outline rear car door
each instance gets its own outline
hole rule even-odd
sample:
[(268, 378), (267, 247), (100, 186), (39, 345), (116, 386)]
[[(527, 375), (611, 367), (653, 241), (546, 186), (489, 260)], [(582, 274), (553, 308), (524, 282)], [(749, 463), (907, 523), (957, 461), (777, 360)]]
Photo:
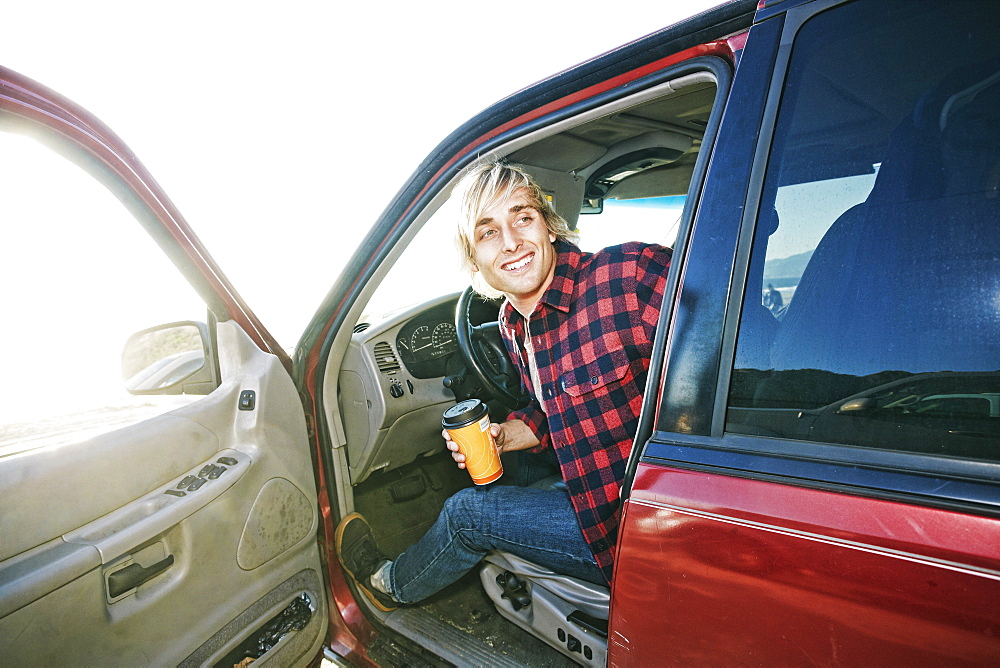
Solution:
[[(303, 409), (289, 372), (290, 362), (229, 285), (164, 193), (118, 138), (85, 111), (30, 80), (0, 68), (0, 165), (4, 206), (2, 240), (4, 384), (0, 426), (0, 654), (12, 665), (234, 665), (248, 658), (269, 657), (283, 665), (310, 662), (319, 652), (328, 628), (327, 601), (316, 537), (320, 515)], [(163, 324), (129, 340), (126, 357), (120, 357), (130, 333)], [(127, 395), (121, 376), (123, 365), (130, 389), (140, 395)]]
[(1000, 17), (989, 2), (777, 2), (759, 11), (741, 59), (685, 256), (679, 293), (669, 317), (662, 394), (653, 434), (634, 454), (615, 571), (609, 651), (613, 665), (636, 665), (654, 655), (679, 663), (732, 662), (908, 665), (931, 662), (986, 664), (1000, 660), (1000, 414), (995, 409), (1000, 390), (1000, 247), (997, 242), (1000, 172), (1000, 54), (994, 38)]

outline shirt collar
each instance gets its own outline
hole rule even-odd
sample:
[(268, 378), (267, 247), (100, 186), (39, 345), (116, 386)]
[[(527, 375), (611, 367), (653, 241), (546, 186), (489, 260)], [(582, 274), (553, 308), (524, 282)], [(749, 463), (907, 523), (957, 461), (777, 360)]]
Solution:
[[(540, 299), (538, 304), (544, 304), (568, 314), (572, 303), (576, 273), (581, 263), (582, 253), (581, 249), (569, 241), (558, 240), (554, 242), (557, 252), (556, 265), (552, 281)], [(506, 327), (513, 328), (525, 318), (505, 299), (501, 311), (501, 317)]]

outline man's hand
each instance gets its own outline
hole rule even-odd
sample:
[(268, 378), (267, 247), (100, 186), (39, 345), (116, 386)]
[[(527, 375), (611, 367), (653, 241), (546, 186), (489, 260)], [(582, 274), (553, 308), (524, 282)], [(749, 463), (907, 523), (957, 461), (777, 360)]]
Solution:
[[(533, 448), (540, 444), (539, 440), (527, 425), (522, 420), (513, 420), (500, 424), (491, 422), (490, 429), (499, 452), (502, 453)], [(458, 444), (450, 439), (447, 430), (442, 430), (442, 437), (446, 440), (446, 445), (460, 469), (465, 469), (465, 457), (459, 450)]]

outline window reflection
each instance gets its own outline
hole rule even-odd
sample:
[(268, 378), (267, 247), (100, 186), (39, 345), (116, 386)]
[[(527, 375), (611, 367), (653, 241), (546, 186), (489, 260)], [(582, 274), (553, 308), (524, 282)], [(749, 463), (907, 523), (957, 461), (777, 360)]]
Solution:
[[(817, 17), (803, 27), (796, 43), (768, 171), (739, 335), (727, 427), (734, 432), (1000, 460), (1000, 308), (1000, 236), (995, 231), (1000, 212), (1000, 56), (984, 58), (981, 39), (998, 28), (996, 16), (985, 20), (974, 4), (955, 2), (946, 8), (929, 4), (846, 8)], [(868, 54), (868, 72), (831, 66), (831, 51)], [(899, 52), (891, 35), (920, 35), (921, 51)], [(866, 29), (843, 31), (843, 20)]]

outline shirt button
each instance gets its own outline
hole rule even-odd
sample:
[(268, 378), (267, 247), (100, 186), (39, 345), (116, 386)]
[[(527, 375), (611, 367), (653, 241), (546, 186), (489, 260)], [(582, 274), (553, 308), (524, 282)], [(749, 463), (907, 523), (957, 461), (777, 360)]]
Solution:
[(591, 383), (595, 385), (598, 384), (599, 380), (599, 377), (595, 375), (591, 377)]

